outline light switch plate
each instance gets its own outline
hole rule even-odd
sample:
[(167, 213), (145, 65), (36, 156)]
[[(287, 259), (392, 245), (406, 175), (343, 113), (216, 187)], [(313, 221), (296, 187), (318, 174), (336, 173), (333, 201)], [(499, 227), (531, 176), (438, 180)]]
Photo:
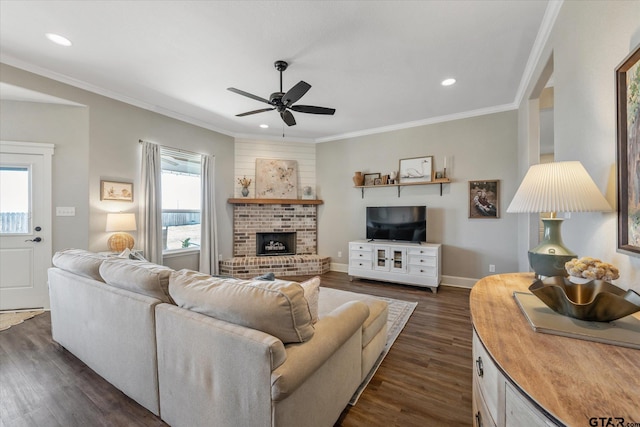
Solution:
[(56, 216), (75, 216), (75, 207), (56, 207)]

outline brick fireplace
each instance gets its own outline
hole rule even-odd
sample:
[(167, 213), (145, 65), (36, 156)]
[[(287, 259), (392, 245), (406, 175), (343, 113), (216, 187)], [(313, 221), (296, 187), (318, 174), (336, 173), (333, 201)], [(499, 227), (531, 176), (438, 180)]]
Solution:
[[(288, 276), (322, 274), (329, 271), (330, 258), (317, 255), (317, 206), (323, 202), (318, 200), (248, 199), (228, 199), (234, 205), (233, 226), (233, 258), (220, 261), (220, 274), (243, 278), (251, 278), (271, 271), (277, 276)], [(291, 246), (295, 248), (295, 254), (268, 256), (258, 256), (257, 251), (257, 236), (260, 232), (265, 234), (284, 233), (296, 239)]]

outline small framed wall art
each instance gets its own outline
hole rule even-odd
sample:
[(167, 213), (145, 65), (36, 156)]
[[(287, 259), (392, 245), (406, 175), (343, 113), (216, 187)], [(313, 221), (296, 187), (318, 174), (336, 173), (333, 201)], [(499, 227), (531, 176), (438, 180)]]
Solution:
[(433, 156), (425, 156), (423, 157), (410, 158), (404, 159), (400, 159), (399, 164), (399, 180), (400, 184), (419, 183), (433, 182)]
[(101, 180), (100, 185), (100, 200), (111, 201), (118, 201), (133, 202), (133, 183), (109, 181)]
[(484, 218), (499, 218), (499, 180), (488, 180), (484, 181), (469, 181), (469, 191), (468, 195), (469, 201), (469, 218), (477, 219)]
[(376, 179), (380, 179), (382, 174), (378, 173), (367, 173), (369, 174), (364, 174), (364, 185), (367, 186), (371, 186), (375, 185), (375, 183)]

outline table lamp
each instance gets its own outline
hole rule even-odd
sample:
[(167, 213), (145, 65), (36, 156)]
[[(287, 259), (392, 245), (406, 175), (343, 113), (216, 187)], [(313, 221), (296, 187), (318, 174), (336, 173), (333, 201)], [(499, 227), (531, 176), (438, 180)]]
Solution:
[(117, 232), (108, 239), (109, 249), (113, 252), (122, 252), (127, 248), (132, 249), (134, 246), (134, 237), (124, 231), (136, 231), (136, 222), (134, 213), (107, 213), (106, 232)]
[(585, 169), (579, 161), (568, 161), (534, 165), (530, 167), (507, 210), (510, 213), (537, 213), (550, 212), (550, 218), (543, 218), (544, 231), (542, 242), (536, 247), (528, 251), (528, 258), (531, 267), (538, 276), (567, 276), (564, 264), (577, 256), (574, 252), (564, 246), (561, 234), (561, 227), (563, 218), (556, 218), (556, 212), (602, 212), (611, 211), (611, 207)]

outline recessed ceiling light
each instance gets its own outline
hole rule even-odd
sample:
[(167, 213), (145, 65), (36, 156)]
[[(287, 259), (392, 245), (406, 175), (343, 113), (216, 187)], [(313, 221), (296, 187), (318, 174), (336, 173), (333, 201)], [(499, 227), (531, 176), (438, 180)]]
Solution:
[(72, 45), (72, 42), (68, 39), (67, 38), (57, 34), (51, 33), (46, 33), (45, 36), (52, 42), (62, 46), (66, 46), (67, 47)]
[(259, 126), (264, 129), (270, 128), (269, 127), (269, 125), (265, 124), (260, 124)]
[(441, 83), (442, 86), (450, 86), (454, 84), (455, 84), (456, 80), (453, 78), (450, 78), (443, 80)]

